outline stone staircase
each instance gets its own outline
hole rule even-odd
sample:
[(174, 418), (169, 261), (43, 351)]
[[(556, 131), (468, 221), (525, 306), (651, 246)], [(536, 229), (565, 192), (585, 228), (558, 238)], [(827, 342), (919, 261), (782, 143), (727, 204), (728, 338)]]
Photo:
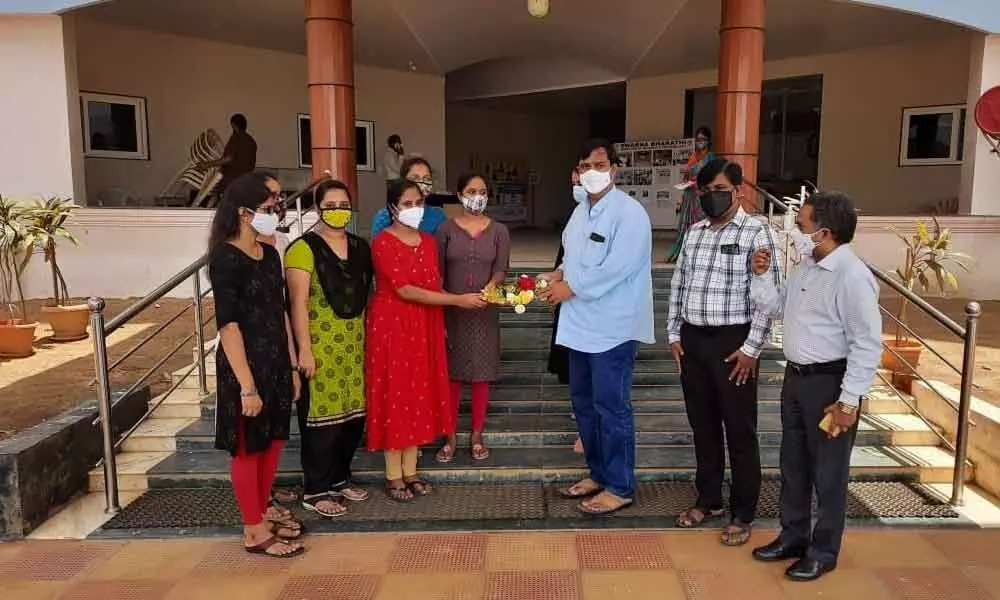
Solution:
[[(571, 451), (576, 426), (570, 415), (569, 392), (545, 371), (552, 318), (547, 307), (534, 303), (524, 315), (502, 312), (502, 374), (492, 391), (485, 440), (492, 450), (489, 460), (473, 462), (468, 455), (468, 397), (463, 400), (458, 452), (454, 463), (440, 466), (433, 461), (433, 448), (426, 448), (421, 459), (421, 471), (433, 481), (461, 483), (507, 481), (532, 482), (570, 480), (586, 472), (582, 457)], [(195, 374), (189, 377), (124, 444), (117, 463), (121, 490), (138, 491), (153, 488), (228, 487), (228, 455), (213, 449), (214, 397), (200, 398)], [(671, 269), (655, 269), (654, 280), (658, 343), (641, 348), (634, 379), (633, 396), (636, 418), (638, 477), (646, 481), (692, 479), (695, 461), (690, 427), (687, 423), (679, 376), (665, 339), (664, 324)], [(852, 476), (856, 479), (945, 483), (951, 482), (953, 458), (930, 429), (901, 402), (892, 390), (876, 387), (867, 401), (852, 459)], [(784, 368), (780, 349), (772, 346), (763, 353), (759, 386), (759, 426), (764, 476), (777, 476), (781, 431), (779, 401)], [(293, 417), (293, 435), (280, 463), (279, 482), (299, 484), (298, 429)], [(355, 462), (355, 475), (360, 481), (376, 484), (383, 480), (381, 454), (360, 450)], [(101, 469), (91, 472), (90, 485), (93, 490), (103, 489)], [(214, 359), (208, 362), (210, 388), (214, 386)], [(179, 379), (188, 369), (184, 369), (173, 375)]]

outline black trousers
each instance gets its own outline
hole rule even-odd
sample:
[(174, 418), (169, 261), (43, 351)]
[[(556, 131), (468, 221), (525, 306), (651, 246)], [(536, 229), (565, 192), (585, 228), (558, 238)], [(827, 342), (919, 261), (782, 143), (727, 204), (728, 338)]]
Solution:
[(363, 415), (346, 422), (318, 427), (310, 427), (306, 425), (307, 405), (301, 402), (298, 408), (301, 437), (301, 465), (303, 470), (304, 494), (308, 496), (338, 491), (351, 481), (351, 464), (364, 434), (366, 420)]
[[(797, 375), (788, 369), (785, 376), (782, 394), (782, 419), (783, 433), (780, 462), (782, 484), (780, 500), (781, 539), (785, 545), (807, 548), (807, 556), (826, 564), (835, 564), (840, 551), (845, 522), (845, 512), (850, 459), (857, 432), (857, 425), (832, 440), (818, 427), (824, 416), (824, 409), (838, 400), (844, 373)], [(812, 502), (814, 489), (817, 501), (816, 524), (812, 527)]]
[(688, 419), (693, 430), (696, 460), (697, 507), (714, 510), (723, 508), (722, 489), (725, 472), (725, 449), (727, 444), (732, 478), (729, 504), (732, 517), (749, 524), (755, 519), (761, 484), (761, 470), (757, 432), (757, 376), (738, 387), (729, 377), (734, 365), (725, 361), (732, 353), (741, 348), (749, 332), (750, 324), (724, 327), (697, 327), (686, 324), (681, 329), (681, 343), (684, 349), (681, 378)]

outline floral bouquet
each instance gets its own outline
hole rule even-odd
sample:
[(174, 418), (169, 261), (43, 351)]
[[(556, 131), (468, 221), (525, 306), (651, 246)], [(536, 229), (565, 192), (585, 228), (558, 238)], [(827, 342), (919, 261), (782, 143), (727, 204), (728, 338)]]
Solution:
[(483, 300), (491, 304), (505, 306), (513, 306), (515, 314), (523, 314), (526, 310), (526, 305), (535, 300), (535, 288), (544, 289), (549, 282), (541, 279), (537, 280), (528, 275), (521, 275), (516, 282), (497, 285), (490, 283), (481, 292)]

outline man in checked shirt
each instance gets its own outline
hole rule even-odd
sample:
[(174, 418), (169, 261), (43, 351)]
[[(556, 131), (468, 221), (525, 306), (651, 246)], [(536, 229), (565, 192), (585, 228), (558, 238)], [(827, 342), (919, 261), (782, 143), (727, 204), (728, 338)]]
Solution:
[[(743, 173), (740, 165), (718, 158), (705, 165), (697, 176), (699, 200), (707, 219), (693, 225), (686, 236), (671, 282), (668, 322), (668, 339), (679, 369), (688, 418), (694, 434), (697, 499), (694, 506), (684, 511), (676, 520), (679, 527), (691, 528), (724, 515), (722, 489), (725, 470), (725, 446), (727, 441), (732, 478), (729, 503), (731, 515), (721, 537), (723, 544), (735, 546), (747, 543), (755, 516), (761, 481), (760, 459), (757, 432), (757, 360), (770, 335), (771, 318), (755, 307), (750, 298), (751, 258), (758, 249), (767, 248), (773, 257), (779, 254), (774, 233), (767, 224), (747, 214), (741, 207), (743, 192)], [(768, 275), (780, 286), (779, 260), (772, 261)]]

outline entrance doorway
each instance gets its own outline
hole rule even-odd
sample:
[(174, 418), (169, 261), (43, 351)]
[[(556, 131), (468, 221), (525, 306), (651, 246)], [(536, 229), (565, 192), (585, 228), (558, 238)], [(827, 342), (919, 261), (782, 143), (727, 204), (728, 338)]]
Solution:
[[(821, 75), (798, 77), (764, 81), (761, 107), (758, 185), (780, 198), (787, 195), (798, 195), (801, 185), (818, 182), (819, 147), (823, 88), (823, 79)], [(686, 95), (685, 134), (690, 137), (698, 126), (716, 123), (717, 87), (688, 90)]]
[(570, 171), (576, 163), (578, 150), (584, 139), (602, 137), (614, 142), (624, 141), (626, 128), (626, 84), (620, 83), (565, 89), (528, 94), (449, 101), (446, 108), (446, 132), (447, 166), (450, 179), (455, 180), (460, 173), (471, 170), (481, 172), (490, 179), (491, 215), (514, 229), (553, 233), (561, 230), (574, 206), (570, 185)]

